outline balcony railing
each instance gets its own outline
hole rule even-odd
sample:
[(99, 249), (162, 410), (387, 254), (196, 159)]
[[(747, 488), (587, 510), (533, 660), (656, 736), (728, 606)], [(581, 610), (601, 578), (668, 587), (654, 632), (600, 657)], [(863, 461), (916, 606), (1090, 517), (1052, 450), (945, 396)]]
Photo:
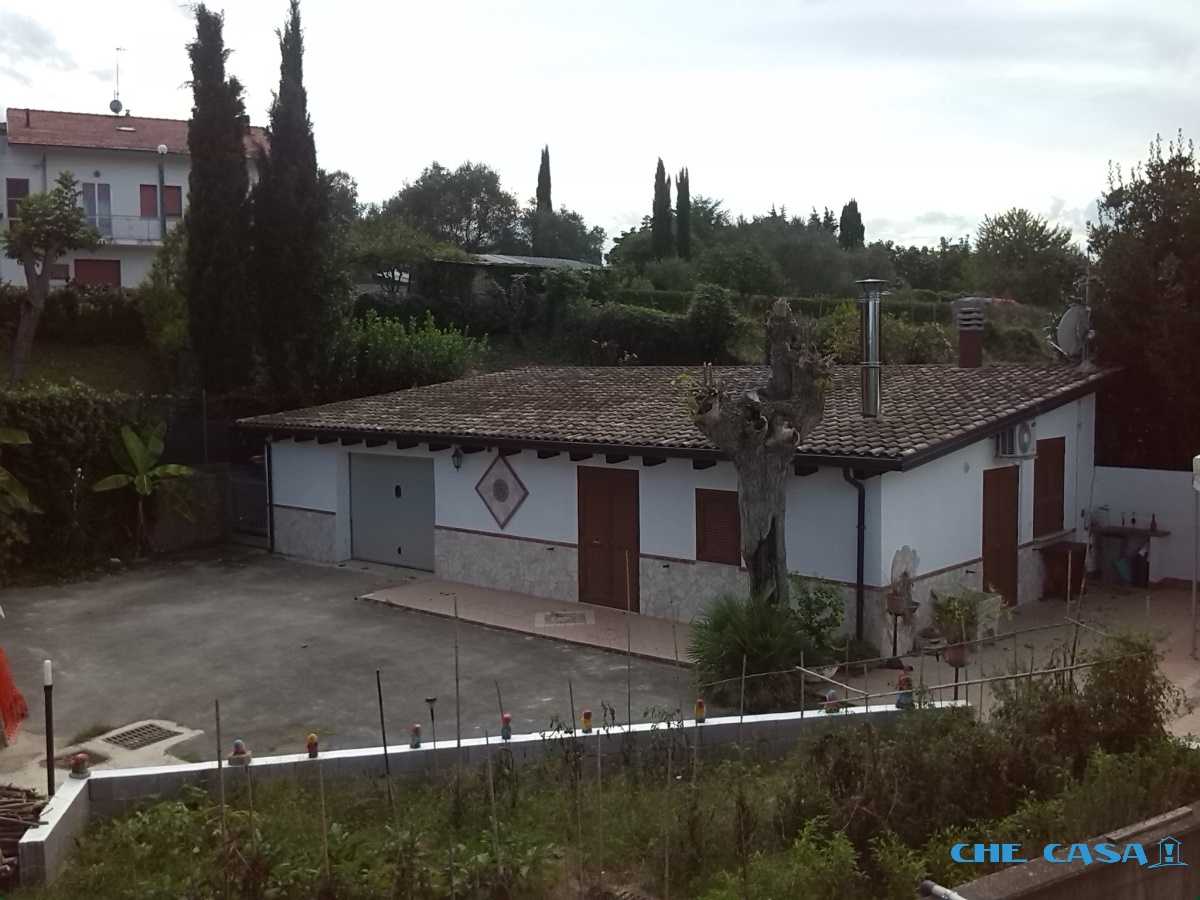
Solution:
[[(118, 243), (159, 243), (163, 238), (159, 218), (123, 215), (95, 215), (86, 217), (89, 224), (97, 230), (103, 239)], [(180, 221), (179, 217), (167, 217), (166, 225), (168, 232)]]

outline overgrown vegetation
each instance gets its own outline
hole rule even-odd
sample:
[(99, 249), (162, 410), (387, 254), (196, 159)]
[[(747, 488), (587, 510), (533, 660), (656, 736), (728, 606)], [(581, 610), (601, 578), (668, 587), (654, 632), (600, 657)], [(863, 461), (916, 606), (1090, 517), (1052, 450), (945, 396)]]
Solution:
[[(665, 893), (669, 871), (671, 895), (720, 900), (770, 900), (781, 897), (844, 897), (848, 900), (909, 900), (923, 876), (958, 885), (988, 868), (951, 863), (948, 850), (957, 841), (1079, 841), (1189, 802), (1200, 792), (1200, 752), (1165, 734), (1175, 694), (1158, 672), (1149, 643), (1122, 637), (1094, 651), (1099, 664), (1079, 677), (1027, 682), (1003, 700), (996, 724), (979, 724), (968, 709), (913, 711), (886, 728), (849, 725), (802, 741), (783, 759), (760, 757), (754, 747), (724, 759), (691, 752), (691, 729), (665, 728), (620, 766), (606, 762), (601, 784), (594, 782), (596, 736), (577, 739), (551, 725), (545, 758), (517, 769), (506, 749), (497, 748), (488, 764), (397, 782), (394, 810), (381, 780), (325, 781), (329, 868), (326, 875), (320, 800), (315, 781), (254, 783), (253, 823), (244, 770), (227, 770), (229, 846), (222, 848), (220, 809), (214, 796), (193, 789), (179, 799), (150, 805), (130, 815), (93, 825), (53, 889), (19, 894), (44, 900), (99, 895), (113, 900), (221, 896), (228, 880), (230, 895), (247, 898), (555, 898), (582, 893), (592, 898)], [(1088, 747), (1040, 742), (1056, 716), (1066, 711), (1074, 722), (1094, 719), (1107, 724), (1087, 734)], [(1128, 720), (1114, 714), (1118, 698), (1147, 711)]]

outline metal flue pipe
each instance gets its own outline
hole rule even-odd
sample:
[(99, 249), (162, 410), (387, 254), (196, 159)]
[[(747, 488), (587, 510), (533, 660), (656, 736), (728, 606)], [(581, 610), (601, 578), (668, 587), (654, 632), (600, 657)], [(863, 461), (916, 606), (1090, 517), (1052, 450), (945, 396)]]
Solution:
[(861, 394), (862, 416), (876, 419), (881, 413), (880, 373), (881, 359), (880, 305), (882, 288), (886, 283), (883, 279), (867, 278), (856, 281), (863, 291), (863, 296), (860, 302), (861, 376)]

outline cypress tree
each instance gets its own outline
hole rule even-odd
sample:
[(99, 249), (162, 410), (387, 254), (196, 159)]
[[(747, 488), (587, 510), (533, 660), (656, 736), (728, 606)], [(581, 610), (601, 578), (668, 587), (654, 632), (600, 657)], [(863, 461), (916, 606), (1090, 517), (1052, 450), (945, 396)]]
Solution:
[(301, 399), (314, 392), (318, 376), (324, 365), (329, 340), (336, 329), (338, 311), (325, 295), (323, 265), (330, 214), (318, 167), (303, 78), (303, 42), (298, 0), (291, 0), (288, 20), (278, 33), (281, 56), (280, 83), (270, 110), (267, 146), (259, 151), (260, 178), (254, 194), (254, 261), (260, 301), (259, 336), (271, 384), (282, 397)]
[(551, 196), (551, 184), (550, 161), (548, 146), (544, 146), (541, 155), (537, 186), (536, 204), (539, 213), (553, 213), (553, 206)]
[(532, 251), (535, 256), (557, 256), (558, 249), (555, 245), (554, 211), (551, 196), (550, 158), (547, 145), (542, 150), (537, 182), (536, 205), (533, 215), (531, 241)]
[(246, 125), (242, 87), (236, 78), (226, 76), (225, 63), (228, 54), (223, 41), (223, 17), (200, 4), (196, 9), (196, 40), (188, 45), (192, 74), (193, 107), (188, 132), (190, 163), (187, 227), (188, 234), (184, 284), (188, 308), (190, 341), (195, 352), (203, 386), (218, 393), (249, 383), (253, 358), (253, 296), (248, 282), (249, 214), (249, 180), (245, 145)]
[(655, 176), (651, 226), (652, 236), (652, 247), (655, 258), (660, 260), (672, 256), (673, 246), (673, 239), (671, 223), (670, 185), (666, 175), (663, 161), (659, 157)]
[(676, 180), (676, 245), (678, 256), (686, 260), (691, 258), (690, 208), (690, 185), (688, 171), (685, 166), (679, 173)]
[(843, 249), (851, 250), (863, 248), (865, 241), (865, 231), (856, 200), (852, 198), (845, 204), (841, 213), (839, 228), (839, 243)]

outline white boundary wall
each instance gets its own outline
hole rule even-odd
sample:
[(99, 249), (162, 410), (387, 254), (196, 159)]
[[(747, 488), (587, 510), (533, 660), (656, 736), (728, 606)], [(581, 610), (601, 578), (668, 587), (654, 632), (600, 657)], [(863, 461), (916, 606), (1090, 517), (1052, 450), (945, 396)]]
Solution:
[(1190, 580), (1193, 572), (1193, 549), (1195, 544), (1194, 509), (1196, 495), (1192, 489), (1191, 472), (1109, 467), (1096, 467), (1092, 508), (1108, 505), (1108, 524), (1120, 525), (1122, 513), (1129, 519), (1136, 513), (1139, 527), (1148, 527), (1153, 513), (1160, 529), (1170, 531), (1170, 536), (1153, 540), (1150, 555), (1150, 581), (1157, 581), (1167, 578)]

